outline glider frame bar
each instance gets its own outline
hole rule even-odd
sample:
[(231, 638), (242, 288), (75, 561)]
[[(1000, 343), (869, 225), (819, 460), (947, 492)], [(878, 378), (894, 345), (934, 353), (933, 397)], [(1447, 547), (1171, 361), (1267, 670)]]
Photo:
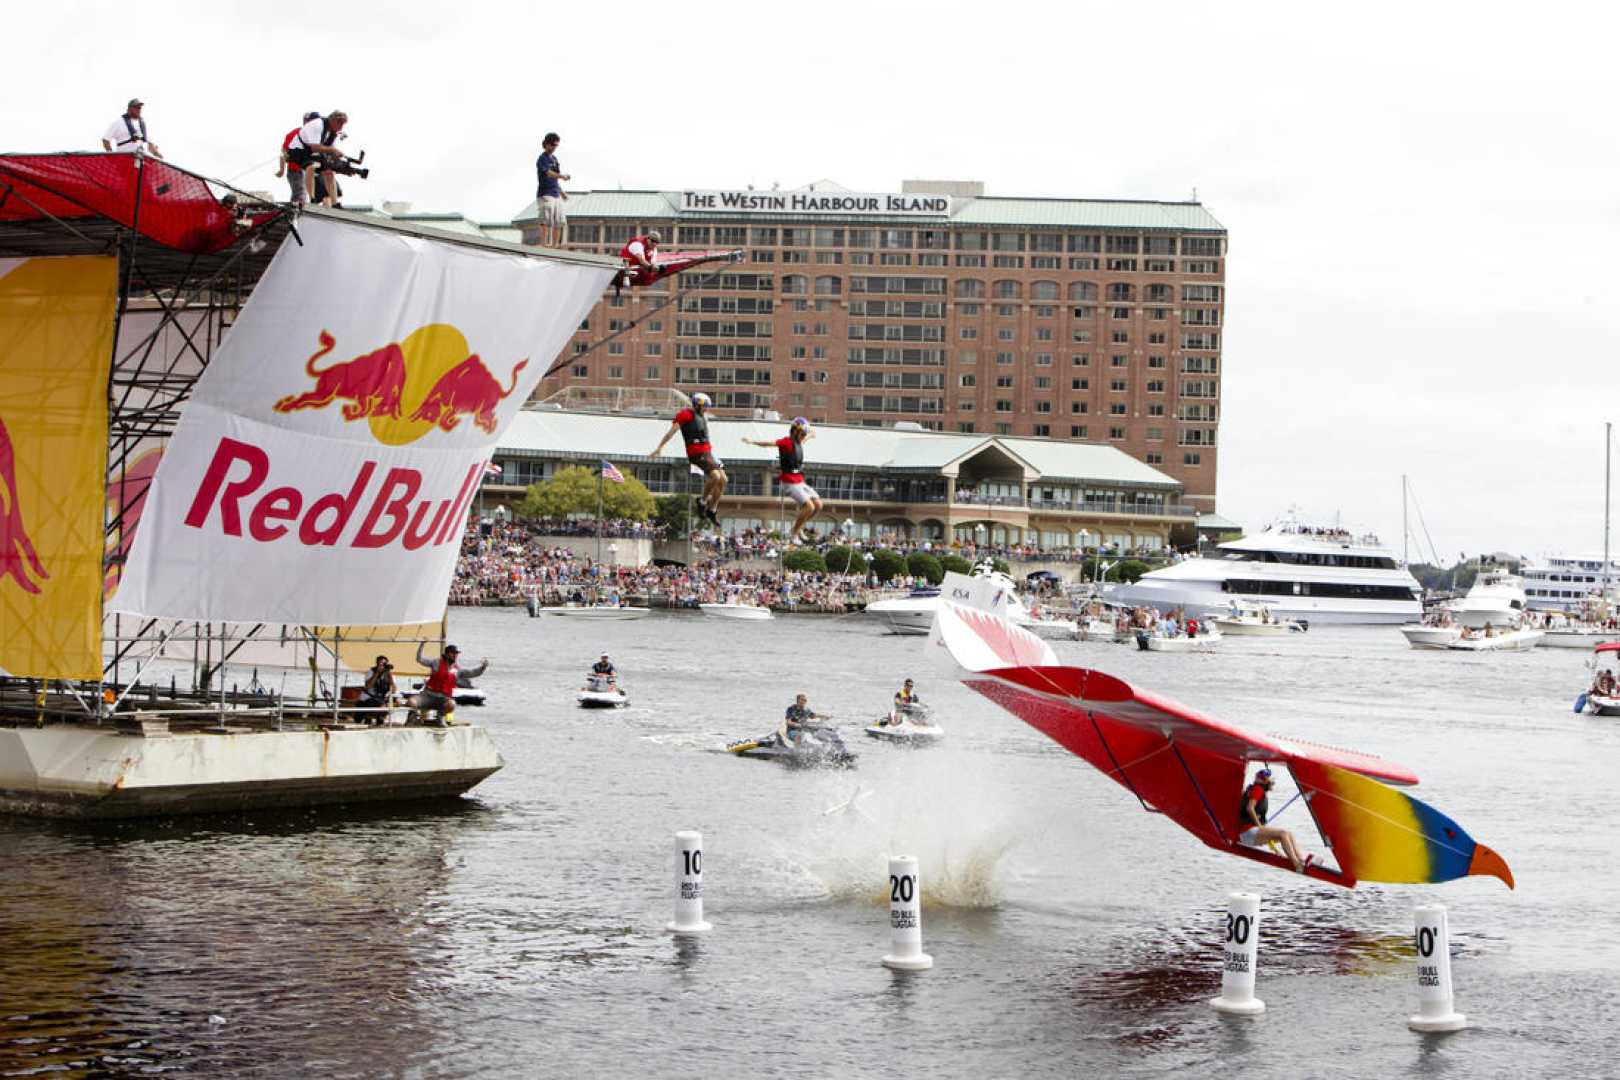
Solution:
[(1218, 818), (1213, 811), (1206, 797), (1175, 742), (1173, 737), (1167, 735), (1166, 737), (1193, 788), (1197, 793), (1216, 831), (1216, 835), (1224, 842), (1230, 844), (1234, 842), (1227, 837)]
[(1144, 810), (1150, 813), (1157, 813), (1161, 812), (1147, 804), (1119, 763), (1095, 719), (1093, 711), (1088, 709), (1086, 714), (1115, 772), (1141, 804)]

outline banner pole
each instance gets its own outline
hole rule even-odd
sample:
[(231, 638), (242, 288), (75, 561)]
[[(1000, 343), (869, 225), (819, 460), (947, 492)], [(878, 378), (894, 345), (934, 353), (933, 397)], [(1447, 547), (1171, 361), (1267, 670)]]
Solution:
[(603, 469), (598, 467), (598, 498), (597, 527), (596, 562), (600, 567), (602, 551), (602, 522), (605, 478), (603, 474)]

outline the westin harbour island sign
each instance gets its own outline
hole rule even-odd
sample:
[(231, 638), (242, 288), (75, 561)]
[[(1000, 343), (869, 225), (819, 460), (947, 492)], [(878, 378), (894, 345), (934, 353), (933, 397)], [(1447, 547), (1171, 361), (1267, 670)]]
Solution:
[(680, 210), (685, 213), (740, 212), (802, 214), (943, 217), (949, 215), (950, 197), (938, 194), (861, 193), (840, 191), (816, 191), (688, 190), (682, 192)]

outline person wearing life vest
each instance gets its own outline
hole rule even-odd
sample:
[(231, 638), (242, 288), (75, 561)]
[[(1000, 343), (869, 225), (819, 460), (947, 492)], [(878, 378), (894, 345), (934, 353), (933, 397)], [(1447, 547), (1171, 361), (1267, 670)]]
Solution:
[(690, 407), (678, 411), (670, 426), (650, 456), (656, 459), (661, 455), (664, 447), (678, 431), (681, 435), (690, 465), (704, 473), (704, 486), (698, 509), (699, 515), (718, 528), (720, 524), (716, 510), (726, 487), (727, 477), (720, 459), (713, 453), (706, 414), (712, 401), (707, 394), (699, 392), (692, 395)]
[(1238, 842), (1247, 846), (1258, 847), (1274, 843), (1280, 844), (1296, 872), (1303, 873), (1314, 861), (1314, 856), (1301, 857), (1294, 837), (1291, 831), (1267, 825), (1268, 803), (1267, 796), (1274, 783), (1271, 770), (1263, 767), (1255, 775), (1253, 780), (1244, 790), (1240, 807), (1238, 830)]
[(804, 463), (803, 443), (814, 435), (807, 418), (797, 417), (792, 422), (787, 436), (773, 441), (743, 439), (751, 445), (776, 449), (779, 457), (778, 491), (797, 502), (798, 510), (789, 535), (789, 542), (799, 543), (804, 526), (821, 510), (822, 504), (818, 493), (806, 481), (803, 469)]
[(801, 746), (806, 728), (814, 726), (814, 721), (822, 718), (808, 707), (808, 696), (800, 692), (796, 697), (794, 704), (787, 707), (784, 717), (776, 733), (776, 738), (780, 745), (791, 749)]
[(454, 724), (454, 696), (458, 683), (458, 674), (470, 679), (483, 675), (488, 665), (487, 657), (476, 667), (461, 670), (457, 664), (459, 649), (454, 645), (446, 645), (440, 658), (434, 659), (425, 655), (426, 642), (418, 645), (417, 660), (428, 672), (426, 684), (416, 695), (416, 708), (419, 715), (424, 716), (429, 712), (437, 712), (446, 727)]
[[(348, 117), (344, 110), (334, 110), (325, 117), (315, 114), (303, 124), (288, 146), (288, 160), (302, 169), (304, 180), (302, 198), (295, 197), (295, 202), (302, 204), (316, 199), (316, 174), (321, 154), (336, 158), (342, 154), (336, 143), (342, 138)], [(335, 204), (338, 194), (336, 181), (323, 177), (324, 190), (320, 196), (320, 202), (329, 207)]]
[(160, 159), (164, 156), (148, 138), (146, 125), (142, 115), (143, 102), (136, 98), (128, 100), (125, 113), (113, 121), (101, 138), (103, 149), (108, 152), (144, 152)]
[(287, 132), (283, 138), (276, 177), (286, 176), (289, 184), (291, 199), (296, 205), (305, 202), (304, 177), (303, 167), (291, 160), (290, 149), (293, 142), (298, 136), (303, 124), (307, 124), (319, 116), (318, 112), (311, 111), (304, 114), (300, 125)]
[(590, 669), (592, 675), (605, 679), (610, 684), (616, 683), (616, 670), (607, 653), (603, 653), (600, 658)]
[(888, 716), (880, 722), (880, 726), (897, 725), (903, 723), (908, 712), (921, 705), (920, 696), (915, 692), (913, 679), (907, 678), (904, 682), (902, 688), (894, 694), (893, 708)]
[(625, 265), (613, 278), (612, 283), (617, 297), (624, 285), (645, 285), (660, 278), (660, 272), (654, 260), (662, 235), (656, 230), (650, 230), (644, 234), (633, 236), (621, 249), (619, 254)]

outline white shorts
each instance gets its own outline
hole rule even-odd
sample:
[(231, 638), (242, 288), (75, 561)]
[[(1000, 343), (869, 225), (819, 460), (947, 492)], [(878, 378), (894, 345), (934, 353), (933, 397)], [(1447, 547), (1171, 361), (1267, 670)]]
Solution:
[(562, 198), (555, 196), (542, 196), (540, 200), (540, 218), (543, 225), (553, 228), (559, 228), (566, 225), (566, 213)]
[(1245, 830), (1238, 835), (1238, 842), (1247, 846), (1256, 847), (1260, 846), (1260, 842), (1258, 834), (1259, 830), (1256, 826)]
[(807, 483), (802, 481), (797, 483), (782, 484), (780, 488), (782, 494), (793, 499), (797, 505), (803, 506), (813, 499), (819, 499), (819, 494)]

